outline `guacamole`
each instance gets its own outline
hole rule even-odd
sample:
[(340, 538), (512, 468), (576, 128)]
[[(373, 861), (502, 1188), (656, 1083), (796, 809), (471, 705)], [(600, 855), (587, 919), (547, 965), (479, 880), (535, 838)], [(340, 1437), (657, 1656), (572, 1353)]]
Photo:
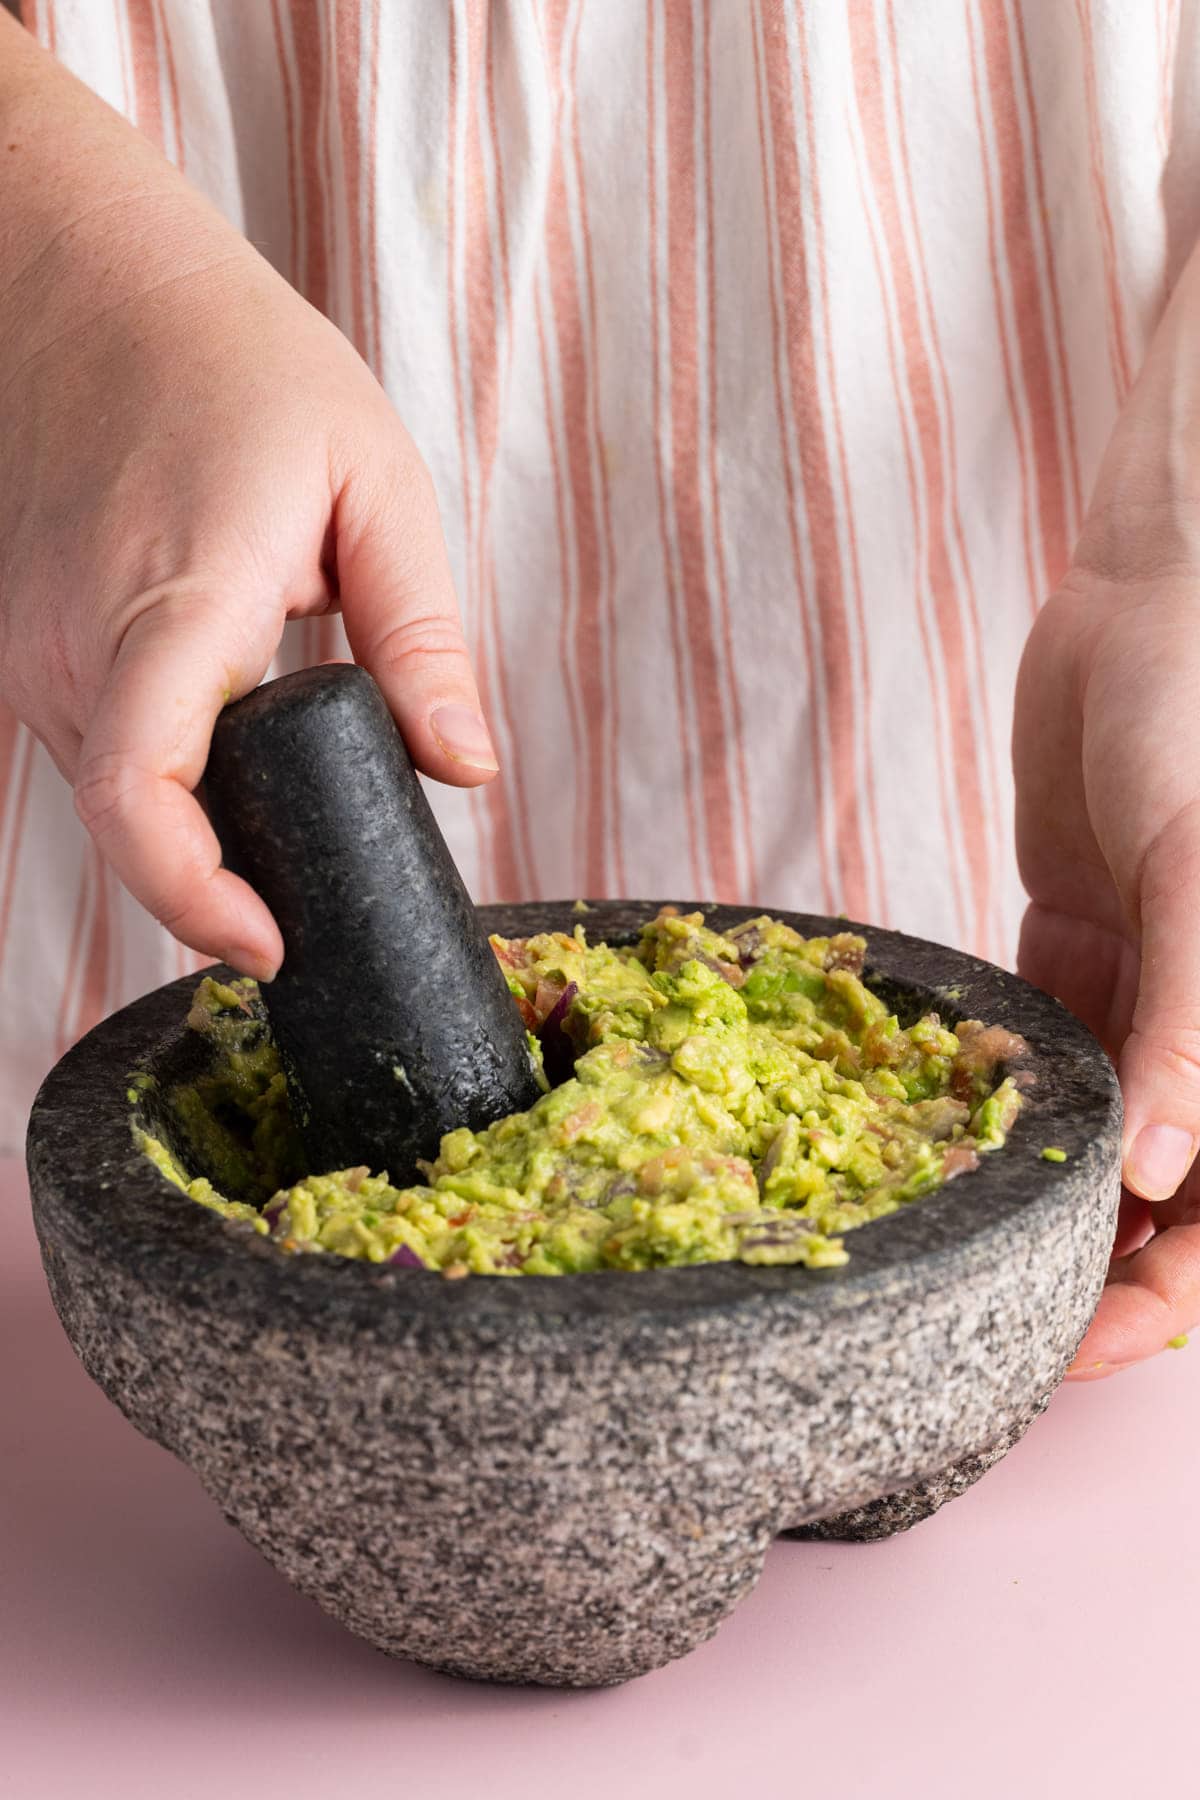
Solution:
[(395, 1187), (383, 1170), (305, 1171), (279, 1062), (255, 983), (202, 981), (188, 1020), (216, 1051), (206, 1075), (166, 1097), (205, 1177), (189, 1177), (164, 1144), (135, 1126), (144, 1153), (191, 1199), (268, 1237), (284, 1252), (329, 1254), (441, 1271), (447, 1277), (643, 1269), (727, 1260), (826, 1267), (846, 1262), (845, 1235), (977, 1167), (979, 1156), (1001, 1147), (1022, 1102), (1012, 1076), (997, 1081), (998, 1068), (1026, 1051), (1014, 1033), (972, 1021), (950, 1029), (932, 1012), (905, 1028), (861, 979), (865, 941), (849, 933), (807, 939), (767, 916), (718, 934), (702, 918), (665, 908), (631, 947), (589, 942), (584, 928), (492, 943), (545, 1075), (546, 1091), (533, 1107), (480, 1131), (451, 1130), (417, 1186)]

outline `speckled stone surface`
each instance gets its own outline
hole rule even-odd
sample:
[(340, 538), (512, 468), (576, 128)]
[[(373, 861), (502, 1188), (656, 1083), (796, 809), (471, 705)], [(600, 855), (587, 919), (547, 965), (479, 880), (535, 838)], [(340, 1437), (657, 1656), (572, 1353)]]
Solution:
[[(711, 1634), (758, 1576), (767, 1544), (782, 1530), (870, 1539), (907, 1527), (965, 1488), (1019, 1436), (1059, 1382), (1092, 1313), (1103, 1280), (1119, 1191), (1120, 1100), (1110, 1067), (1092, 1038), (1055, 1002), (986, 964), (896, 934), (868, 931), (868, 977), (907, 1018), (932, 1004), (948, 1018), (981, 1016), (1025, 1035), (1037, 1084), (1007, 1148), (973, 1174), (848, 1238), (849, 1265), (825, 1272), (721, 1265), (640, 1273), (461, 1281), (326, 1258), (286, 1258), (271, 1244), (188, 1203), (133, 1149), (126, 1079), (143, 1068), (167, 1085), (188, 1073), (198, 1049), (181, 1031), (191, 981), (160, 990), (95, 1030), (48, 1078), (30, 1120), (29, 1161), (37, 1227), (54, 1304), (85, 1367), (137, 1426), (187, 1461), (233, 1522), (300, 1589), (379, 1648), (467, 1676), (573, 1685), (617, 1683), (684, 1653)], [(565, 904), (484, 910), (488, 928), (517, 933), (577, 923)], [(585, 922), (598, 937), (631, 932), (655, 907), (597, 903)], [(172, 1132), (173, 1117), (152, 1093), (142, 1104), (147, 1124)], [(834, 929), (835, 921), (780, 914), (806, 933)], [(1040, 1159), (1047, 1142), (1069, 1152), (1062, 1166)], [(718, 927), (751, 911), (708, 909)]]
[(865, 1542), (880, 1541), (908, 1529), (932, 1516), (948, 1501), (962, 1494), (994, 1466), (1017, 1442), (1045, 1408), (1051, 1396), (1048, 1392), (994, 1442), (905, 1490), (782, 1532), (782, 1536), (799, 1540)]

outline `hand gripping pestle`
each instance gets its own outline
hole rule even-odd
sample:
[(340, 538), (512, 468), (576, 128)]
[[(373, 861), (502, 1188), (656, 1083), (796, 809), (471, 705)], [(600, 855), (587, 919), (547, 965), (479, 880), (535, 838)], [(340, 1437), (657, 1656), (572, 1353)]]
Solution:
[(381, 693), (364, 669), (330, 663), (267, 683), (224, 709), (215, 726), (205, 778), (206, 803), (228, 867), (248, 881), (269, 905), (283, 934), (285, 962), (263, 993), (310, 1168), (315, 1173), (363, 1164), (401, 1184), (414, 1177), (417, 1158), (433, 1156), (442, 1133), (461, 1125), (477, 1129), (534, 1103), (539, 1092), (521, 1018)]

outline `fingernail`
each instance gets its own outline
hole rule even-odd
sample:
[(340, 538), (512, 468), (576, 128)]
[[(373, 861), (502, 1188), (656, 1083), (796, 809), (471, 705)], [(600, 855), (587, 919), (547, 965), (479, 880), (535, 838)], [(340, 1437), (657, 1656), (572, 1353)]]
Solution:
[(221, 958), (223, 962), (264, 985), (273, 981), (278, 971), (276, 966), (257, 953), (251, 952), (241, 947), (233, 947), (224, 952)]
[(1150, 1125), (1142, 1128), (1135, 1139), (1127, 1159), (1126, 1172), (1128, 1185), (1145, 1198), (1151, 1200), (1164, 1200), (1174, 1194), (1186, 1175), (1192, 1162), (1194, 1141), (1190, 1133), (1181, 1128), (1168, 1125)]
[(1088, 1360), (1073, 1362), (1065, 1372), (1064, 1380), (1072, 1381), (1097, 1379), (1101, 1371), (1111, 1368), (1116, 1371), (1120, 1365), (1110, 1364), (1103, 1360)]
[(488, 728), (480, 713), (465, 705), (447, 704), (437, 709), (430, 718), (430, 727), (439, 745), (451, 759), (487, 771), (497, 771), (499, 766)]

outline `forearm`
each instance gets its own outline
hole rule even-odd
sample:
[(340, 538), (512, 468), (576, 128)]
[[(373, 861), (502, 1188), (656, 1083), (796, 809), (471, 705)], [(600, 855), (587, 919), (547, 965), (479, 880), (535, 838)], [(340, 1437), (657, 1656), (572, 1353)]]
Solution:
[(0, 10), (0, 380), (115, 296), (140, 291), (212, 260), (208, 228), (228, 247), (227, 226), (145, 137), (49, 55), (6, 13)]

